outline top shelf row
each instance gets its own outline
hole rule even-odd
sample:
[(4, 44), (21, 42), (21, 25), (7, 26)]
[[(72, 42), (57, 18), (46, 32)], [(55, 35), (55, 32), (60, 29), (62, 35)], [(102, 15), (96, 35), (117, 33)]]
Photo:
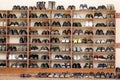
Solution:
[(68, 5), (68, 7), (66, 8), (62, 5), (57, 5), (57, 8), (56, 6), (56, 2), (54, 1), (48, 1), (48, 7), (46, 7), (46, 2), (42, 1), (38, 1), (37, 3), (36, 1), (36, 6), (27, 6), (13, 5), (12, 11), (13, 10), (78, 10), (76, 9), (83, 10), (115, 10), (115, 8), (113, 4), (102, 5), (96, 6), (98, 7), (94, 6), (89, 6), (86, 4), (80, 4), (78, 7), (74, 5)]

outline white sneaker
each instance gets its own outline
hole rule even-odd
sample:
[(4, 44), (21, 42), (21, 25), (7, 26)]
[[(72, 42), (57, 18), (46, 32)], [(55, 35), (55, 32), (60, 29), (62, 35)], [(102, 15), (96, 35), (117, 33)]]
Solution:
[(73, 18), (77, 18), (77, 14), (74, 14)]
[(93, 26), (93, 22), (91, 21), (90, 20), (88, 26), (92, 27)]
[(89, 26), (89, 22), (87, 20), (85, 23), (85, 27), (88, 27)]
[(77, 18), (81, 18), (80, 14), (77, 14)]
[(75, 55), (73, 56), (74, 60), (77, 60), (77, 55)]
[(80, 60), (81, 59), (79, 54), (78, 56), (77, 54), (77, 60)]

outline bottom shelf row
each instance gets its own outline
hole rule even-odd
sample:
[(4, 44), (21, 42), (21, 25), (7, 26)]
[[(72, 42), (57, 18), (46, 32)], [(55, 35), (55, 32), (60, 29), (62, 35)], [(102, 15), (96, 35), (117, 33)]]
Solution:
[(32, 68), (90, 68), (91, 70), (91, 68), (106, 69), (114, 69), (115, 68), (115, 64), (113, 63), (104, 63), (106, 62), (99, 63), (85, 62), (73, 62), (71, 65), (70, 62), (52, 62), (51, 64), (48, 62), (41, 62), (37, 63), (33, 61), (34, 62), (29, 62), (31, 63), (27, 64), (26, 60), (25, 62), (8, 62), (10, 63), (6, 65), (6, 62), (0, 62), (0, 68), (8, 68), (6, 67), (13, 68), (29, 68), (27, 67)]
[(20, 77), (23, 78), (28, 78), (32, 77), (39, 78), (72, 78), (85, 79), (95, 79), (93, 78), (98, 79), (113, 79), (111, 80), (116, 79), (120, 79), (120, 75), (112, 72), (95, 72), (97, 73), (92, 72), (80, 73), (75, 73), (77, 72), (73, 73), (66, 72), (60, 73), (42, 73), (40, 72), (34, 75), (28, 74), (20, 74)]

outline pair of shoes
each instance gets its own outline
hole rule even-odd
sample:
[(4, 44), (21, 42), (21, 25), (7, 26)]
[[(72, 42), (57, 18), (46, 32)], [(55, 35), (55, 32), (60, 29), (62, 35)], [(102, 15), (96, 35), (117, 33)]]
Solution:
[(61, 39), (61, 42), (64, 43), (69, 43), (70, 42), (70, 38), (69, 37), (65, 37)]
[(2, 38), (0, 38), (0, 43), (6, 43), (6, 38), (4, 37)]
[(71, 34), (71, 30), (69, 29), (67, 30), (63, 30), (62, 34), (65, 35), (70, 35)]
[(53, 46), (49, 49), (54, 52), (56, 51), (60, 51), (60, 50), (59, 46)]
[(82, 52), (82, 48), (78, 46), (74, 46), (73, 49), (74, 52)]
[(36, 30), (30, 30), (29, 34), (32, 35), (38, 35), (38, 31)]
[(89, 6), (88, 10), (96, 10), (96, 7), (94, 6)]
[(77, 8), (73, 5), (69, 5), (67, 9), (68, 10), (75, 10)]
[(62, 5), (58, 5), (57, 8), (57, 10), (65, 10), (64, 6)]
[(9, 35), (19, 35), (19, 33), (17, 29), (9, 29), (8, 31)]
[(71, 25), (70, 21), (66, 21), (62, 23), (64, 24), (61, 26), (71, 26)]
[(42, 23), (40, 22), (35, 22), (34, 25), (34, 27), (42, 26)]
[(60, 35), (59, 30), (51, 30), (51, 35)]
[(10, 14), (9, 13), (8, 18), (17, 18), (16, 14)]
[(104, 64), (101, 63), (99, 64), (98, 64), (97, 68), (102, 69), (106, 69), (107, 68), (107, 64), (102, 63)]
[(44, 39), (40, 42), (45, 43), (49, 43), (50, 42), (49, 39)]
[(27, 51), (27, 46), (19, 46), (17, 50), (20, 51)]
[(98, 23), (94, 26), (99, 27), (105, 27), (108, 26), (104, 23)]
[(98, 6), (97, 10), (107, 10), (106, 6), (105, 5), (102, 5)]
[(55, 63), (54, 65), (53, 63), (53, 68), (62, 68), (61, 64), (59, 64)]
[(110, 63), (108, 64), (107, 65), (107, 69), (115, 69), (115, 64)]
[(46, 14), (40, 14), (39, 18), (48, 18), (48, 15)]
[(84, 68), (93, 68), (93, 63), (85, 63)]
[(115, 42), (115, 40), (113, 39), (107, 39), (106, 42), (108, 44), (114, 44)]
[(82, 35), (83, 34), (83, 30), (79, 29), (80, 30), (76, 29), (75, 29), (73, 33), (73, 35)]
[(37, 7), (35, 6), (29, 6), (29, 10), (37, 10)]
[(64, 60), (70, 60), (72, 58), (70, 56), (64, 55), (66, 56), (60, 55), (55, 55), (55, 59), (59, 60), (57, 59)]
[(79, 18), (77, 19), (81, 18), (81, 15), (78, 13), (74, 13), (73, 16), (73, 18)]
[(103, 30), (99, 29), (97, 30), (96, 30), (95, 34), (98, 35), (104, 35), (104, 34)]
[(89, 47), (87, 47), (87, 49), (86, 47), (84, 51), (87, 52), (93, 52), (93, 48)]
[(115, 56), (112, 54), (111, 54), (107, 56), (107, 60), (115, 60)]
[(38, 39), (34, 39), (33, 37), (32, 42), (33, 43), (41, 43), (41, 41), (38, 37)]
[(27, 18), (27, 13), (28, 12), (24, 11), (22, 12), (21, 13), (21, 14), (19, 18)]
[(25, 37), (20, 37), (19, 42), (20, 43), (27, 43), (27, 36), (23, 36)]
[(115, 51), (114, 47), (107, 47), (106, 50), (106, 52), (114, 52)]
[(110, 19), (108, 18), (113, 18), (114, 20), (115, 16), (114, 14), (108, 14), (107, 13), (106, 18)]
[(105, 47), (97, 47), (96, 52), (105, 52), (106, 51)]
[(30, 63), (29, 66), (29, 68), (39, 68), (38, 64), (36, 63)]
[(68, 63), (55, 63), (54, 65), (53, 63), (53, 68), (70, 68), (70, 64)]
[(15, 46), (9, 46), (7, 50), (8, 51), (17, 51), (17, 47)]
[(49, 60), (49, 56), (47, 55), (42, 55), (41, 58), (43, 60)]
[(107, 60), (107, 57), (105, 57), (102, 55), (94, 55), (94, 59), (97, 60)]
[(91, 21), (85, 21), (84, 26), (87, 27), (92, 27), (93, 26), (93, 22)]
[(89, 18), (92, 19), (93, 17), (93, 15), (91, 14), (86, 14), (85, 18)]
[(72, 78), (83, 78), (84, 77), (83, 73), (72, 73)]
[(53, 36), (50, 40), (51, 43), (60, 43), (60, 42), (59, 38), (55, 38)]
[(94, 42), (97, 44), (102, 44), (106, 43), (106, 40), (104, 39), (98, 39)]
[(113, 21), (108, 21), (107, 24), (108, 27), (115, 27), (115, 22)]
[(81, 58), (81, 56), (79, 55), (74, 55), (73, 58), (75, 60), (80, 60)]
[(39, 55), (37, 54), (30, 54), (29, 59), (32, 60), (38, 60), (39, 59)]
[(115, 34), (114, 30), (107, 30), (106, 33), (106, 35), (115, 35)]
[(70, 51), (70, 47), (68, 46), (64, 46), (61, 48), (62, 52), (69, 52)]
[(23, 29), (20, 29), (19, 32), (20, 35), (27, 35), (27, 31)]
[(88, 8), (87, 4), (80, 4), (80, 8), (79, 6), (80, 9), (86, 9), (84, 10), (88, 9)]
[(13, 10), (28, 10), (28, 7), (26, 6), (14, 5), (12, 9)]
[(51, 26), (61, 27), (61, 25), (59, 21), (53, 21)]
[(82, 39), (81, 43), (87, 44), (85, 43), (89, 44), (93, 43), (93, 40), (92, 39), (88, 39), (84, 38), (86, 39)]
[(29, 17), (30, 18), (48, 18), (48, 15), (46, 14), (40, 14), (38, 17), (36, 13), (31, 13)]
[(54, 16), (54, 18), (62, 18), (64, 16), (60, 13), (55, 13)]
[(39, 49), (39, 47), (37, 46), (31, 46), (30, 49), (30, 51), (38, 51)]
[(93, 60), (93, 56), (91, 55), (84, 55), (83, 58), (85, 60)]
[(0, 68), (6, 68), (6, 63), (4, 62), (0, 62)]
[(6, 46), (4, 45), (0, 45), (0, 51), (6, 51)]
[(75, 39), (74, 38), (73, 43), (82, 43), (82, 39), (78, 38), (80, 39)]
[(28, 78), (33, 77), (29, 74), (20, 74), (20, 78)]
[(6, 34), (6, 30), (4, 29), (0, 29), (0, 35), (5, 35)]
[(93, 35), (94, 34), (92, 30), (85, 30), (84, 35)]
[(40, 10), (46, 10), (45, 4), (47, 3), (43, 1), (40, 1), (36, 3), (36, 8)]
[(48, 63), (42, 63), (41, 66), (41, 68), (49, 68), (49, 67)]
[(80, 63), (73, 63), (72, 66), (72, 68), (81, 68), (81, 67)]
[(36, 13), (30, 13), (29, 18), (38, 18), (38, 17)]
[(0, 18), (6, 18), (6, 14), (4, 13), (0, 13)]
[(27, 26), (27, 23), (25, 22), (19, 22), (21, 23), (17, 22), (11, 22), (7, 25), (10, 26), (23, 26), (21, 27), (26, 26)]
[(58, 13), (55, 13), (54, 16), (54, 18), (71, 18), (71, 16), (72, 15), (68, 14), (63, 13), (65, 14)]
[(71, 26), (76, 27), (82, 27), (82, 24), (79, 22), (73, 22), (73, 25)]
[(46, 78), (51, 74), (49, 73), (43, 73), (39, 72), (40, 73), (36, 73), (38, 74), (34, 76), (37, 78)]
[(13, 68), (27, 68), (27, 63), (11, 63), (10, 67)]
[(20, 54), (18, 57), (19, 60), (26, 60), (27, 58), (27, 54)]
[(69, 14), (64, 14), (63, 13), (62, 18), (71, 18), (71, 15)]
[(49, 35), (51, 33), (47, 30), (43, 30), (45, 31), (42, 31), (42, 35)]
[(48, 52), (49, 50), (50, 49), (46, 46), (42, 46), (40, 50), (40, 51), (44, 52)]
[(98, 12), (94, 13), (94, 18), (104, 18), (102, 13), (101, 12)]
[(22, 29), (18, 31), (17, 29), (9, 29), (8, 33), (11, 35), (27, 35), (27, 31)]

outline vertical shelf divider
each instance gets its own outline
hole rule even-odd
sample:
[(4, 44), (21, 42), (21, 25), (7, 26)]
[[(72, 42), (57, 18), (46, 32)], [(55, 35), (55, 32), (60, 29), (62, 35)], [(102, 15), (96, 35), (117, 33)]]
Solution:
[(8, 22), (9, 24), (8, 20), (8, 16), (7, 18), (8, 14), (8, 11), (6, 9), (6, 66), (8, 69), (9, 65), (8, 59), (9, 55), (7, 50), (8, 48)]
[(29, 52), (30, 48), (29, 50), (30, 44), (29, 45), (30, 41), (29, 39), (30, 39), (29, 33), (30, 25), (30, 21), (29, 16), (30, 12), (31, 11), (27, 10), (27, 68), (29, 68), (30, 61), (29, 58), (30, 53)]

